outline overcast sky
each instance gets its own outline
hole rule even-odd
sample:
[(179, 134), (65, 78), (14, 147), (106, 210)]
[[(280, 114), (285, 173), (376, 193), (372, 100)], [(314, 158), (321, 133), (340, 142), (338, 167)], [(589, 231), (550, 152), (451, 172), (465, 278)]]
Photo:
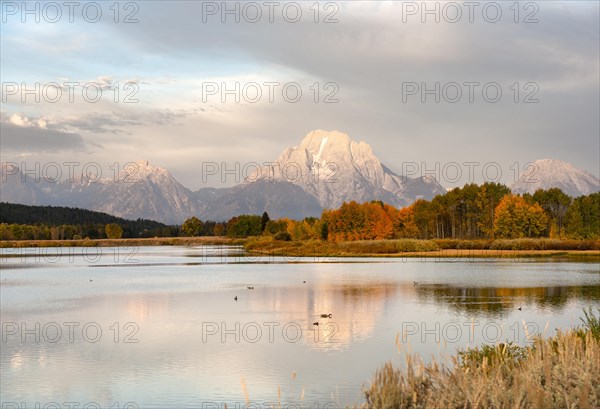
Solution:
[[(564, 1), (513, 2), (427, 3), (432, 13), (423, 15), (422, 2), (345, 2), (251, 3), (226, 3), (240, 13), (222, 15), (223, 3), (191, 1), (144, 1), (119, 3), (117, 23), (113, 2), (94, 3), (84, 10), (85, 1), (71, 11), (60, 1), (56, 10), (39, 5), (39, 16), (24, 13), (20, 2), (2, 2), (1, 47), (2, 108), (0, 117), (2, 162), (97, 162), (104, 166), (142, 159), (166, 168), (187, 187), (222, 186), (216, 178), (201, 181), (202, 163), (270, 162), (287, 147), (297, 145), (308, 132), (317, 129), (345, 131), (353, 140), (368, 142), (381, 161), (399, 174), (405, 162), (425, 162), (429, 169), (455, 161), (467, 172), (464, 162), (497, 162), (502, 167), (504, 183), (512, 182), (515, 161), (522, 169), (528, 161), (545, 158), (563, 159), (598, 176), (600, 151), (599, 98), (599, 3), (595, 1)], [(33, 94), (23, 95), (23, 84), (33, 91), (39, 82), (39, 103)], [(434, 89), (438, 82), (440, 102), (422, 89)], [(232, 91), (238, 83), (239, 95), (221, 93), (223, 86)], [(62, 85), (62, 96), (57, 96), (53, 83)], [(84, 84), (92, 84), (85, 99), (82, 94)], [(94, 24), (98, 4), (103, 15)], [(303, 93), (299, 101), (293, 102), (298, 88)], [(493, 103), (498, 89), (503, 93), (499, 101)], [(99, 86), (103, 96), (93, 102)], [(302, 4), (302, 15), (297, 17), (297, 4)], [(476, 173), (476, 181), (481, 181), (481, 166)], [(69, 86), (73, 92), (73, 101), (69, 101)]]

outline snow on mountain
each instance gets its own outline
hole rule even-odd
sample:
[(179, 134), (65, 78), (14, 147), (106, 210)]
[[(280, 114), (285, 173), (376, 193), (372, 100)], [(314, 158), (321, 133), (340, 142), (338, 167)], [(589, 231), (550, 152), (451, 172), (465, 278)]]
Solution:
[(0, 164), (0, 201), (14, 203), (30, 205), (39, 205), (44, 203), (47, 199), (46, 195), (39, 184), (28, 176), (22, 173), (18, 167), (11, 163), (4, 162)]
[(93, 180), (81, 176), (57, 183), (35, 182), (20, 175), (13, 169), (7, 171), (11, 175), (2, 186), (2, 200), (27, 204), (40, 204), (78, 207), (103, 212), (130, 219), (145, 218), (178, 225), (193, 214), (204, 219), (224, 220), (243, 213), (260, 214), (266, 210), (274, 217), (286, 217), (299, 219), (309, 216), (318, 216), (323, 208), (337, 208), (345, 201), (355, 200), (359, 202), (378, 200), (397, 206), (404, 206), (421, 197), (428, 199), (445, 191), (435, 180), (403, 178), (395, 174), (375, 157), (370, 146), (364, 142), (355, 142), (341, 132), (314, 131), (308, 134), (298, 147), (288, 148), (268, 170), (272, 175), (254, 175), (250, 180), (232, 188), (206, 188), (193, 192), (182, 186), (166, 169), (154, 166), (146, 161), (139, 161), (127, 165), (116, 178)]
[(0, 193), (0, 197), (2, 201), (32, 205), (51, 205), (75, 207), (98, 211), (129, 219), (145, 218), (171, 224), (180, 224), (188, 217), (199, 214), (200, 207), (192, 192), (174, 179), (166, 169), (150, 165), (147, 161), (138, 161), (130, 164), (120, 172), (117, 178), (91, 179), (86, 177), (78, 176), (73, 179), (53, 183), (43, 180), (36, 181), (21, 174), (18, 168), (4, 169), (8, 166), (3, 166), (3, 176)]
[(589, 172), (577, 168), (571, 164), (560, 160), (552, 159), (541, 159), (532, 163), (527, 172), (522, 175), (519, 180), (511, 185), (511, 190), (515, 193), (533, 193), (539, 189), (559, 188), (565, 193), (574, 197), (591, 194), (600, 191), (600, 179)]
[(397, 206), (405, 206), (420, 198), (430, 199), (437, 194), (443, 194), (446, 190), (433, 179), (419, 179), (404, 178), (394, 173), (379, 161), (368, 144), (364, 142), (355, 142), (346, 134), (336, 131), (326, 131), (318, 130), (310, 133), (304, 138), (299, 146), (286, 149), (272, 166), (258, 178), (265, 180), (284, 181), (298, 185), (317, 199), (323, 208), (337, 208), (345, 201), (354, 200), (358, 202), (378, 200)]
[[(181, 224), (187, 217), (198, 216), (202, 219), (225, 220), (242, 213), (257, 214), (267, 211), (273, 217), (286, 217), (298, 219), (309, 216), (318, 216), (323, 208), (338, 208), (345, 200), (361, 202), (379, 200), (398, 207), (405, 206), (420, 198), (429, 199), (438, 194), (443, 194), (447, 191), (432, 178), (406, 178), (396, 174), (378, 160), (368, 143), (352, 141), (347, 134), (335, 131), (313, 131), (302, 140), (299, 146), (286, 149), (274, 164), (259, 174), (252, 175), (242, 184), (229, 188), (205, 188), (193, 192), (181, 185), (166, 169), (152, 165), (146, 160), (129, 164), (114, 178), (91, 180), (82, 176), (59, 182), (43, 179), (37, 180), (20, 172), (14, 164), (4, 163), (0, 169), (0, 201), (33, 205), (57, 205), (83, 208), (107, 213), (129, 219), (145, 218), (172, 224)], [(576, 196), (600, 191), (600, 182), (598, 178), (565, 162), (545, 159), (534, 162), (532, 170), (512, 186), (514, 193), (533, 192), (540, 188), (558, 187), (569, 195)]]
[(146, 161), (137, 161), (124, 168), (119, 174), (117, 180), (103, 180), (91, 185), (88, 189), (94, 195), (81, 195), (79, 202), (83, 207), (127, 218), (143, 218), (156, 220), (171, 224), (181, 224), (186, 218), (199, 214), (200, 208), (191, 191), (180, 184), (166, 169), (151, 165)]

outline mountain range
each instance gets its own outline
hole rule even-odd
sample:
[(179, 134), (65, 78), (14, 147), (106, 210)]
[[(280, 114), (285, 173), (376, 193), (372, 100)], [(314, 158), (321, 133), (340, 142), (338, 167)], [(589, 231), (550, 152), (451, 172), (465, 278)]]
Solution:
[[(433, 178), (412, 178), (400, 176), (381, 163), (367, 143), (353, 141), (346, 134), (335, 131), (313, 131), (306, 136), (298, 146), (286, 149), (275, 162), (250, 174), (243, 183), (227, 188), (202, 188), (194, 192), (180, 184), (166, 169), (154, 166), (146, 161), (135, 162), (136, 166), (125, 167), (115, 179), (89, 180), (83, 177), (57, 182), (42, 179), (37, 181), (24, 174), (12, 163), (3, 163), (0, 169), (1, 184), (0, 201), (32, 205), (47, 205), (75, 207), (98, 211), (129, 219), (150, 219), (169, 224), (180, 224), (188, 217), (197, 216), (204, 220), (224, 221), (238, 214), (260, 214), (265, 210), (274, 218), (286, 217), (296, 219), (320, 215), (323, 209), (339, 207), (344, 201), (354, 200), (358, 202), (377, 200), (399, 207), (406, 206), (421, 198), (428, 200), (447, 191)], [(537, 187), (561, 187), (566, 193), (576, 196), (598, 189), (598, 178), (561, 161), (560, 169), (567, 173), (555, 172), (559, 167), (555, 164), (546, 165), (544, 161), (540, 161)], [(513, 185), (514, 192), (532, 188), (532, 184), (520, 180)]]
[(583, 195), (588, 195), (600, 191), (600, 180), (589, 172), (578, 168), (569, 163), (554, 159), (542, 159), (534, 162), (529, 165), (527, 171), (515, 182), (510, 187), (514, 193), (532, 193), (541, 188), (546, 189), (551, 187), (560, 189), (568, 195), (575, 197)]

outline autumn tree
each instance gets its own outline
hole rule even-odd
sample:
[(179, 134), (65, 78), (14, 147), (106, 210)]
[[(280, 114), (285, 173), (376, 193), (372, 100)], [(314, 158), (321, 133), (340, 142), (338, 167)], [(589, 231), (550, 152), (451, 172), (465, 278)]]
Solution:
[(572, 201), (570, 197), (557, 188), (553, 188), (546, 190), (540, 189), (535, 192), (532, 197), (533, 201), (539, 204), (544, 210), (548, 218), (547, 235), (551, 237), (557, 236), (560, 237), (563, 230), (564, 218), (569, 207)]
[(479, 218), (477, 206), (477, 199), (480, 189), (476, 183), (465, 184), (462, 188), (456, 188), (447, 193), (450, 198), (448, 205), (450, 207), (447, 213), (450, 218), (451, 227), (450, 231), (453, 238), (476, 238), (481, 237), (480, 231), (477, 225)]
[(400, 238), (419, 238), (419, 230), (415, 221), (415, 212), (413, 206), (409, 206), (401, 209), (393, 213), (394, 218), (392, 219), (394, 224), (394, 233), (395, 237)]
[(306, 218), (300, 221), (292, 220), (287, 220), (287, 232), (293, 240), (302, 240), (315, 239), (319, 238), (320, 234), (320, 224), (318, 223), (316, 218)]
[(268, 235), (275, 235), (278, 233), (287, 231), (287, 219), (279, 219), (277, 220), (269, 220), (265, 226), (265, 230), (264, 228), (263, 234)]
[(358, 232), (364, 229), (364, 216), (360, 209), (360, 205), (354, 201), (348, 203), (344, 202), (340, 208), (330, 213), (328, 218), (329, 220), (328, 227), (328, 240), (338, 241), (349, 240), (357, 240)]
[(503, 197), (510, 194), (510, 189), (505, 185), (493, 182), (485, 182), (480, 188), (477, 196), (476, 205), (478, 212), (478, 220), (477, 225), (481, 232), (489, 237), (493, 237), (495, 230), (495, 210)]
[(509, 238), (540, 237), (544, 233), (547, 221), (547, 217), (540, 205), (536, 203), (530, 205), (523, 197), (515, 195), (506, 195), (500, 202), (495, 210), (494, 225), (494, 235), (498, 238)]
[(354, 240), (384, 239), (393, 237), (394, 228), (392, 219), (388, 213), (391, 208), (378, 201), (360, 204), (353, 201), (348, 203), (343, 203), (341, 207), (337, 210), (324, 212), (322, 217), (327, 228), (327, 239), (335, 241)]
[(225, 227), (226, 227), (224, 223), (217, 223), (214, 228), (213, 233), (216, 236), (224, 236), (225, 234)]
[(366, 203), (361, 206), (364, 213), (365, 223), (364, 229), (361, 233), (361, 239), (388, 239), (393, 237), (393, 223), (383, 203), (379, 201), (375, 201), (370, 203)]
[(115, 223), (110, 223), (105, 226), (105, 232), (106, 236), (110, 239), (118, 239), (122, 238), (123, 232), (123, 230), (120, 225), (119, 225)]
[(262, 234), (261, 227), (262, 220), (261, 216), (255, 215), (241, 215), (232, 218), (228, 221), (227, 228), (227, 236), (232, 237), (244, 238), (251, 236), (258, 236)]
[(196, 217), (191, 217), (186, 219), (181, 227), (181, 231), (184, 236), (191, 237), (198, 236), (201, 234), (203, 226), (202, 222)]
[(434, 230), (432, 220), (433, 219), (431, 210), (431, 206), (430, 202), (422, 199), (416, 201), (411, 205), (414, 215), (414, 221), (419, 231), (419, 238), (424, 239), (430, 238)]

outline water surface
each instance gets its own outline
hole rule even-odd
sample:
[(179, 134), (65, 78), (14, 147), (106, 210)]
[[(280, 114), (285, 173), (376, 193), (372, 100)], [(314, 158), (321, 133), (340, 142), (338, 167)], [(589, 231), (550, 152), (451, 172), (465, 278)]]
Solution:
[(26, 404), (27, 408), (54, 402), (65, 408), (65, 402), (92, 403), (105, 407), (159, 408), (210, 407), (209, 402), (231, 407), (248, 401), (262, 405), (279, 402), (323, 408), (331, 401), (338, 406), (360, 402), (362, 389), (376, 369), (389, 359), (401, 364), (405, 352), (446, 357), (460, 347), (510, 341), (525, 345), (533, 333), (551, 334), (557, 329), (579, 324), (582, 307), (600, 305), (600, 273), (598, 263), (565, 262), (525, 259), (477, 259), (473, 260), (322, 258), (245, 257), (234, 247), (144, 247), (140, 248), (116, 248), (2, 249), (0, 284), (2, 329), (0, 390), (2, 403)]

